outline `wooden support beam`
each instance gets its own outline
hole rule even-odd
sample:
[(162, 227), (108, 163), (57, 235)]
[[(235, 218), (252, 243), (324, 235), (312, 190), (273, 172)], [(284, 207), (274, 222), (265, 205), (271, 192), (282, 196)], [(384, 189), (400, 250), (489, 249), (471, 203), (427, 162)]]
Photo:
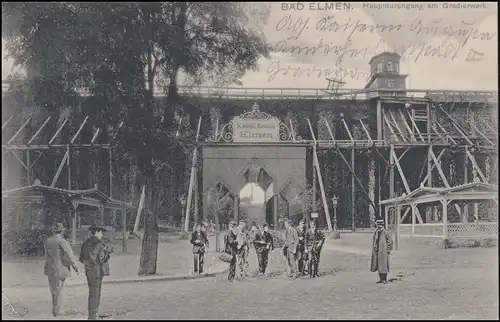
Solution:
[[(458, 143), (453, 139), (440, 123), (437, 123), (438, 127), (440, 127), (441, 130), (445, 135), (453, 144), (458, 145)], [(437, 132), (438, 132), (436, 128), (436, 126), (435, 128), (433, 124), (433, 129)]]
[(28, 145), (30, 145), (33, 141), (41, 132), (48, 123), (51, 118), (50, 115), (46, 120), (33, 136), (28, 142)]
[(399, 113), (402, 120), (412, 139), (412, 140), (417, 141), (417, 140), (413, 132), (413, 131), (406, 120), (406, 119), (401, 109), (399, 109)]
[(351, 132), (348, 127), (346, 123), (344, 118), (341, 118), (341, 121), (345, 128), (348, 134), (351, 141), (354, 141), (354, 139), (351, 133)]
[[(395, 132), (390, 123), (385, 114), (384, 113), (383, 118), (384, 120), (389, 129), (390, 133), (393, 135), (395, 135)], [(397, 136), (396, 137), (397, 139)]]
[(26, 165), (27, 181), (27, 185), (31, 185), (31, 170), (32, 166), (31, 159), (31, 152), (32, 151), (28, 150), (26, 152)]
[[(355, 168), (355, 150), (351, 148), (351, 167), (353, 170), (351, 173), (351, 217), (352, 223), (351, 221), (352, 227), (352, 231), (355, 232), (356, 230), (356, 223), (355, 218), (356, 208), (355, 187), (355, 176), (354, 172)], [(368, 193), (368, 198), (370, 199), (369, 195)]]
[(498, 131), (496, 130), (491, 126), (482, 118), (479, 117), (478, 119), (491, 131), (496, 135), (498, 135)]
[(377, 100), (377, 140), (383, 140), (383, 132), (382, 111), (382, 105), (380, 100)]
[(28, 168), (26, 164), (24, 162), (17, 154), (17, 153), (11, 150), (10, 151), (16, 158), (21, 164), (24, 168), (25, 169), (27, 170)]
[(419, 135), (420, 139), (424, 142), (425, 142), (425, 140), (420, 131), (416, 123), (411, 114), (407, 111), (406, 112), (409, 117), (410, 121), (411, 121), (413, 126)]
[(404, 133), (399, 126), (395, 117), (392, 110), (390, 109), (389, 108), (389, 113), (392, 120), (396, 129), (400, 134), (402, 139), (406, 142), (408, 141), (405, 136)]
[(41, 156), (45, 154), (43, 151), (41, 153), (40, 151), (38, 157), (34, 160), (30, 167), (30, 168), (34, 168), (33, 167), (36, 163), (41, 157)]
[(296, 141), (296, 137), (295, 132), (293, 128), (293, 124), (291, 118), (289, 120), (291, 135), (292, 133), (292, 138), (294, 142)]
[(81, 124), (77, 131), (73, 137), (70, 142), (71, 144), (75, 144), (74, 143), (80, 134), (89, 117), (90, 116), (86, 116), (84, 120)]
[(3, 131), (14, 117), (15, 116), (11, 116), (2, 126), (2, 131)]
[(447, 239), (448, 237), (448, 215), (447, 208), (448, 204), (446, 200), (443, 199), (441, 202), (442, 204), (443, 210), (442, 208), (443, 226), (443, 239)]
[(28, 124), (31, 121), (32, 117), (31, 115), (23, 124), (14, 135), (7, 143), (8, 145), (12, 143), (22, 131)]
[(360, 179), (355, 175), (354, 170), (351, 166), (349, 162), (348, 162), (343, 154), (340, 149), (336, 148), (336, 150), (339, 154), (341, 157), (341, 158), (348, 168), (352, 175), (353, 173), (355, 179), (362, 191), (368, 199), (373, 208), (376, 212), (376, 206), (372, 200), (371, 200), (369, 195), (367, 191), (364, 188), (362, 183)]
[(51, 184), (51, 187), (54, 187), (58, 180), (61, 172), (67, 160), (68, 156), (68, 152), (66, 151), (60, 164), (58, 168)]
[(126, 209), (124, 205), (123, 204), (121, 208), (122, 218), (122, 224), (123, 222), (122, 229), (122, 249), (123, 253), (127, 253), (127, 213)]
[(408, 214), (411, 208), (412, 207), (407, 207), (401, 219), (401, 222), (405, 221), (404, 220)]
[(94, 144), (95, 141), (100, 131), (100, 127), (99, 129), (98, 127), (92, 138), (90, 143), (93, 144)]
[(65, 118), (65, 119), (61, 125), (57, 130), (56, 132), (49, 142), (48, 146), (49, 144), (49, 147), (56, 138), (61, 131), (62, 129), (68, 121), (68, 118)]
[[(428, 187), (432, 187), (432, 171), (436, 165), (431, 162), (432, 160), (432, 158), (429, 153), (428, 158), (428, 165), (427, 170), (428, 168), (428, 173), (426, 176), (422, 181), (424, 184), (427, 180), (428, 184)], [(437, 157), (437, 161), (440, 162), (441, 158), (446, 150), (447, 149), (443, 149), (439, 154)]]
[(372, 143), (372, 140), (369, 132), (365, 126), (362, 120), (361, 119), (359, 120), (366, 135), (368, 139), (370, 144)]
[(394, 149), (391, 149), (391, 155), (394, 160), (394, 164), (395, 164), (397, 168), (401, 178), (407, 194), (411, 193), (408, 183), (401, 167), (399, 163), (399, 161)]
[(452, 124), (470, 145), (474, 145), (472, 142), (464, 132), (459, 125), (455, 119), (440, 106), (438, 105), (442, 112), (444, 112), (447, 117), (452, 121)]
[(482, 182), (487, 183), (487, 180), (485, 176), (478, 165), (474, 157), (467, 148), (465, 151), (471, 162), (473, 166), (481, 178)]
[(402, 155), (398, 157), (398, 162), (402, 160), (405, 155), (410, 149), (411, 148), (406, 148), (405, 151), (401, 154)]
[(334, 139), (334, 135), (330, 126), (326, 118), (324, 116), (323, 119), (325, 123), (330, 136), (334, 144), (336, 144), (335, 137)]
[(308, 126), (310, 130), (313, 140), (314, 144), (316, 144), (317, 143), (315, 135), (313, 129), (312, 125), (309, 118), (307, 118)]
[[(452, 186), (450, 186), (448, 181), (442, 170), (440, 162), (435, 155), (433, 151), (432, 146), (431, 147), (430, 145), (429, 150), (430, 155), (436, 166), (440, 176), (446, 188), (450, 188)], [(460, 205), (455, 204), (455, 208), (456, 208), (459, 214), (461, 214), (461, 210), (459, 206)]]
[(315, 166), (319, 183), (320, 187), (321, 194), (323, 202), (324, 209), (327, 222), (328, 230), (330, 233), (332, 230), (331, 219), (330, 217), (328, 204), (327, 202), (325, 190), (323, 184), (322, 175), (320, 169), (320, 167), (317, 155), (316, 146), (314, 146), (313, 157), (314, 166)]

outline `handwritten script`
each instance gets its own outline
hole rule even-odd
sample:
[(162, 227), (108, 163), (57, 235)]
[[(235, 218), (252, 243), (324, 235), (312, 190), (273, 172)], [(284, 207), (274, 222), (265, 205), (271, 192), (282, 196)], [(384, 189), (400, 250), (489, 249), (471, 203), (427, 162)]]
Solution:
[[(289, 14), (282, 17), (275, 26), (275, 30), (286, 35), (282, 40), (267, 44), (272, 52), (292, 55), (300, 61), (301, 57), (306, 57), (310, 61), (314, 61), (313, 57), (319, 57), (321, 62), (325, 63), (325, 58), (336, 68), (340, 68), (344, 62), (357, 59), (365, 61), (385, 50), (398, 53), (403, 59), (417, 62), (424, 57), (432, 57), (445, 60), (469, 62), (476, 62), (484, 59), (486, 53), (477, 48), (473, 48), (472, 40), (477, 47), (479, 42), (488, 42), (497, 38), (497, 32), (480, 30), (475, 22), (460, 20), (452, 24), (443, 23), (442, 19), (424, 21), (418, 18), (402, 23), (364, 23), (349, 17), (340, 17), (333, 15), (314, 20), (310, 17), (302, 16), (293, 17)], [(319, 75), (318, 77), (334, 75), (333, 70), (314, 67), (303, 69), (286, 65), (276, 59), (267, 68), (270, 83), (279, 74), (299, 77), (303, 75)], [(364, 34), (373, 34), (373, 37), (382, 38), (374, 45), (367, 45), (355, 37)], [(357, 70), (352, 70), (346, 73), (344, 69), (345, 76), (355, 79), (365, 78), (364, 72)], [(316, 36), (311, 42), (311, 30)]]

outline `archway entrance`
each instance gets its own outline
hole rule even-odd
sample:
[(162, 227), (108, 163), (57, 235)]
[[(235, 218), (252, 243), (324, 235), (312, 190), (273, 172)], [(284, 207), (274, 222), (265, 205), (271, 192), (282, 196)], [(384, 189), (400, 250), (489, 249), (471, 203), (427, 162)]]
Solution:
[[(203, 191), (206, 192), (211, 187), (221, 183), (233, 197), (232, 218), (236, 220), (243, 218), (250, 222), (255, 221), (258, 225), (265, 221), (273, 227), (279, 227), (279, 215), (288, 217), (288, 200), (290, 193), (281, 193), (292, 181), (296, 194), (300, 194), (301, 187), (306, 187), (306, 155), (308, 144), (295, 135), (293, 130), (278, 119), (266, 113), (261, 112), (258, 105), (254, 104), (252, 111), (233, 118), (230, 122), (214, 130), (215, 135), (206, 142), (201, 142), (203, 157)], [(203, 218), (208, 218), (208, 208), (204, 206)], [(203, 202), (207, 203), (207, 197), (205, 193)]]

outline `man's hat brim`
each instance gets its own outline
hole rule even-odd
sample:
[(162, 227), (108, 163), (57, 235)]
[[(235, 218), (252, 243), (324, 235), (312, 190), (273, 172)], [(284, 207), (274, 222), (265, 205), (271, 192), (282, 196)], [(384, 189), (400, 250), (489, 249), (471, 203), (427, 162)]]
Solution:
[(104, 227), (100, 226), (96, 226), (94, 225), (88, 228), (88, 230), (92, 232), (95, 232), (100, 231), (105, 232), (107, 231)]

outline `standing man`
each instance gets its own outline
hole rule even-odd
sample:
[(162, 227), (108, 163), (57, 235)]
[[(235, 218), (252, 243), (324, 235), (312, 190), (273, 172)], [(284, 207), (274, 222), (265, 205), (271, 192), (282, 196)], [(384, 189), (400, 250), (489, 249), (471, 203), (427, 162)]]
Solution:
[(74, 255), (70, 244), (61, 236), (65, 229), (62, 223), (57, 223), (51, 228), (52, 236), (47, 239), (44, 244), (46, 259), (44, 266), (44, 273), (48, 278), (49, 288), (52, 298), (52, 313), (55, 318), (60, 314), (63, 298), (64, 283), (66, 278), (71, 276), (71, 266), (78, 276), (79, 272)]
[(285, 243), (284, 247), (287, 249), (284, 252), (286, 255), (289, 268), (289, 277), (298, 277), (297, 264), (297, 250), (299, 239), (296, 229), (291, 225), (291, 220), (285, 220), (285, 227), (286, 231), (285, 236)]
[(236, 264), (237, 244), (236, 225), (236, 221), (232, 220), (229, 223), (229, 229), (226, 236), (224, 237), (224, 241), (225, 247), (224, 251), (232, 256), (230, 263), (229, 270), (228, 279), (231, 283), (234, 280), (236, 271)]
[(311, 219), (310, 225), (310, 229), (306, 233), (306, 253), (308, 253), (310, 258), (309, 259), (308, 267), (309, 273), (311, 278), (318, 277), (318, 271), (320, 259), (320, 254), (323, 244), (325, 240), (325, 236), (322, 232), (317, 230), (315, 221)]
[(384, 224), (384, 220), (377, 220), (376, 222), (377, 228), (373, 236), (373, 241), (371, 261), (371, 272), (374, 272), (378, 271), (379, 277), (379, 281), (376, 283), (380, 283), (387, 284), (387, 275), (389, 271), (389, 256), (393, 246), (392, 238), (390, 232), (385, 229)]
[(298, 246), (297, 254), (298, 262), (298, 270), (300, 275), (303, 276), (305, 275), (305, 264), (308, 259), (307, 258), (308, 254), (306, 253), (305, 252), (305, 235), (306, 231), (305, 226), (305, 222), (302, 218), (299, 222), (297, 229), (298, 239), (299, 239)]
[(108, 262), (110, 258), (110, 254), (106, 245), (102, 240), (103, 234), (106, 230), (105, 228), (99, 225), (94, 225), (89, 228), (92, 236), (83, 243), (80, 254), (80, 262), (84, 263), (85, 267), (85, 272), (87, 279), (89, 289), (88, 304), (88, 320), (96, 320), (100, 304), (101, 291), (102, 281), (104, 276), (109, 276), (109, 266)]
[(236, 239), (237, 237), (237, 255), (238, 265), (240, 269), (240, 276), (248, 276), (248, 254), (249, 250), (248, 239), (248, 235), (246, 231), (246, 221), (240, 221), (238, 226), (236, 230), (237, 234)]
[(268, 258), (269, 252), (274, 249), (274, 244), (272, 236), (269, 232), (268, 225), (267, 223), (264, 223), (260, 229), (260, 230), (256, 232), (254, 240), (254, 244), (256, 251), (258, 260), (259, 272), (260, 275), (267, 275), (266, 270), (268, 263)]
[(203, 272), (204, 258), (204, 254), (208, 245), (208, 239), (206, 234), (202, 230), (202, 225), (197, 223), (196, 228), (191, 237), (190, 242), (193, 246), (194, 268), (194, 274), (202, 274)]

